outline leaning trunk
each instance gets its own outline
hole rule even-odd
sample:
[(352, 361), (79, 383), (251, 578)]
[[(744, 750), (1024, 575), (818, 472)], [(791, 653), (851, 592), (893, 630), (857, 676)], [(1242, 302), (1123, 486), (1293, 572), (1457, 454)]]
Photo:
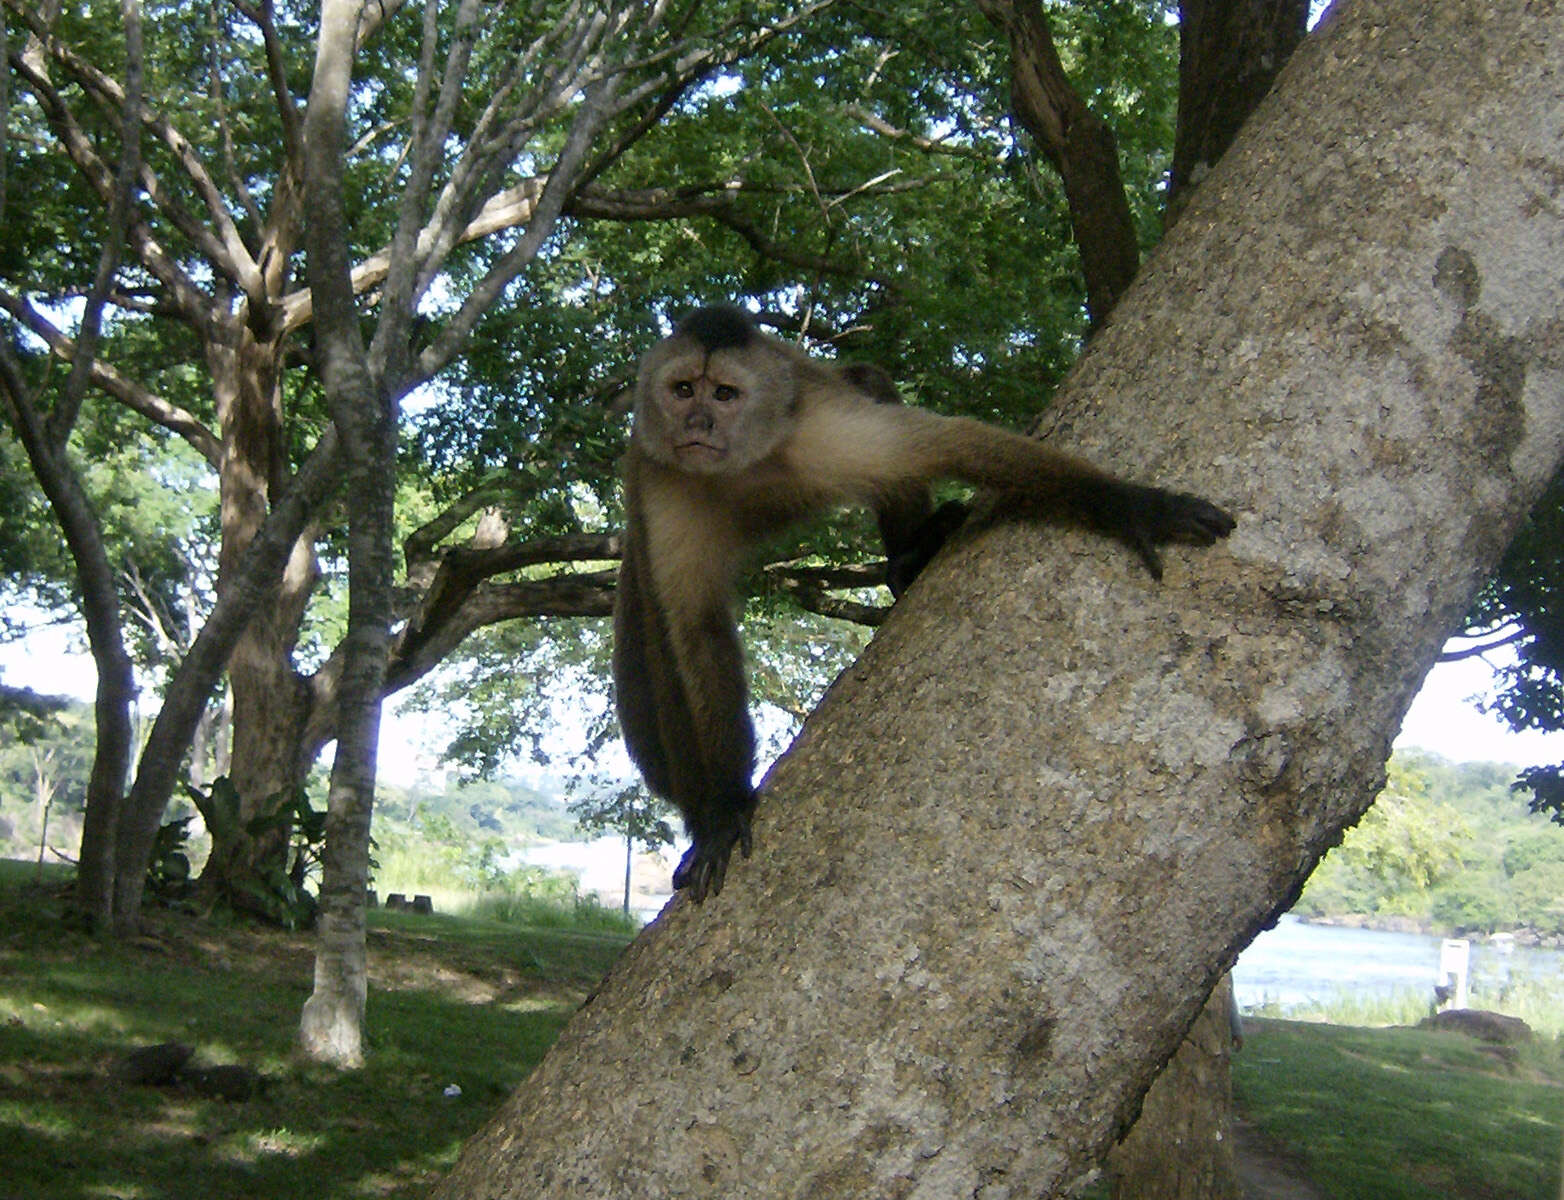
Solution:
[(63, 446), (54, 446), (20, 376), (6, 357), (0, 365), (0, 399), (64, 534), (81, 590), (81, 606), (97, 676), (95, 707), (96, 744), (88, 785), (76, 889), (77, 907), (96, 932), (108, 932), (115, 924), (118, 887), (116, 841), (122, 818), (125, 782), (133, 743), (131, 707), (136, 693), (132, 665), (124, 644), (114, 572), (107, 556), (98, 517), (72, 468)]
[(1164, 583), (1152, 585), (1128, 552), (1085, 531), (1011, 524), (969, 533), (928, 569), (772, 774), (756, 817), (757, 852), (703, 908), (678, 901), (629, 951), (516, 1096), (470, 1145), (437, 1196), (577, 1197), (1066, 1195), (1096, 1167), (1240, 949), (1291, 902), (1318, 858), (1373, 801), (1399, 720), (1449, 632), (1564, 455), (1564, 208), (1564, 94), (1558, 84), (1559, 7), (1522, 0), (1357, 0), (1301, 49), (1087, 353), (1046, 419), (1051, 440), (1125, 472), (1208, 494), (1239, 512), (1238, 532), (1216, 549), (1170, 554)]

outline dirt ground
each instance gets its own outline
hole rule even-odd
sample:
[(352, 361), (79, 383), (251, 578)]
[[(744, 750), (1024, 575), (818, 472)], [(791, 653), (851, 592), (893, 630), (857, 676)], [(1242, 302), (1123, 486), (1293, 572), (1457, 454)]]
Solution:
[(1322, 1194), (1303, 1177), (1300, 1164), (1290, 1157), (1267, 1145), (1262, 1137), (1251, 1127), (1241, 1121), (1234, 1126), (1236, 1164), (1243, 1200), (1323, 1200)]

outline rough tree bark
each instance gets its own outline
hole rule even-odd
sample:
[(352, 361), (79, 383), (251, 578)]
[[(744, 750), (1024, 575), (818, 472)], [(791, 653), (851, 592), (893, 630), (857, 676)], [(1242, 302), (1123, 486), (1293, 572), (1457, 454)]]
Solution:
[(1182, 0), (1180, 7), (1180, 57), (1178, 114), (1169, 182), (1166, 222), (1171, 227), (1192, 191), (1230, 145), (1244, 121), (1270, 89), (1277, 76), (1306, 34), (1309, 0)]
[(1239, 1200), (1241, 1192), (1234, 1149), (1231, 1057), (1236, 1046), (1231, 975), (1221, 978), (1185, 1038), (1147, 1092), (1138, 1118), (1124, 1139), (1111, 1152), (1105, 1164), (1112, 1200)]
[(632, 947), (525, 1086), (466, 1151), (438, 1197), (1059, 1196), (1093, 1169), (1239, 949), (1292, 900), (1315, 861), (1374, 798), (1396, 726), (1447, 634), (1564, 453), (1564, 87), (1557, 62), (1564, 24), (1558, 4), (1521, 0), (1358, 0), (1305, 44), (1094, 343), (1046, 421), (1052, 439), (1128, 472), (1214, 495), (1241, 515), (1235, 537), (1215, 550), (1172, 555), (1159, 588), (1123, 549), (1084, 532), (1002, 523), (951, 548), (905, 600), (773, 773), (757, 817), (757, 852), (702, 909), (676, 902)]
[(358, 0), (328, 0), (322, 7), (318, 48), (306, 123), (305, 189), (308, 263), (317, 332), (317, 360), (348, 468), (349, 615), (339, 700), (338, 741), (331, 778), (321, 891), (320, 934), (312, 991), (301, 1016), (300, 1043), (309, 1056), (347, 1068), (362, 1065), (362, 1027), (367, 994), (365, 950), (365, 895), (382, 689), (390, 634), (395, 440), (394, 404), (372, 374), (358, 326), (343, 206), (345, 115), (360, 5)]
[[(1112, 1200), (1235, 1200), (1239, 1190), (1234, 1154), (1230, 1062), (1233, 1047), (1231, 978), (1223, 979), (1193, 1025), (1190, 1034), (1148, 1092), (1141, 1115), (1107, 1161)], [(1308, 0), (1184, 0), (1180, 5), (1179, 103), (1164, 222), (1171, 229), (1198, 184), (1228, 148), (1305, 35)]]

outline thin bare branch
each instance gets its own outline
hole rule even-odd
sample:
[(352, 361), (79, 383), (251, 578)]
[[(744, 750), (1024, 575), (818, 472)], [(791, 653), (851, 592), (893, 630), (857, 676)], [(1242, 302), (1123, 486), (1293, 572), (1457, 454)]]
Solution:
[(457, 313), (417, 360), (416, 375), (419, 379), (431, 378), (459, 352), (477, 321), (504, 289), (532, 260), (557, 223), (574, 188), (592, 141), (612, 110), (618, 80), (610, 78), (583, 99), (559, 155), (538, 198), (533, 216), (515, 246), (500, 259), (473, 289)]
[[(193, 414), (161, 397), (122, 375), (95, 355), (91, 361), (91, 383), (127, 407), (183, 438), (215, 469), (221, 459), (221, 444), (218, 438)], [(51, 352), (63, 361), (74, 364), (77, 360), (76, 344), (30, 305), (10, 292), (0, 288), (0, 307), (47, 344)]]
[(398, 221), (390, 252), (390, 263), (378, 322), (369, 351), (370, 371), (393, 387), (408, 374), (408, 330), (413, 317), (413, 293), (420, 260), (415, 253), (430, 187), (451, 128), (474, 46), (480, 6), (475, 0), (461, 0), (438, 97), (432, 113), (427, 110), (433, 84), (435, 55), (439, 40), (438, 3), (426, 0), (420, 61), (412, 100), (411, 169), (398, 206)]
[(1482, 657), (1495, 650), (1522, 643), (1528, 639), (1530, 635), (1524, 627), (1514, 626), (1500, 636), (1486, 635), (1463, 635), (1483, 638), (1477, 644), (1454, 649), (1446, 648), (1440, 655), (1437, 661), (1444, 663), (1461, 661), (1476, 657)]
[(140, 166), (140, 137), (143, 47), (139, 0), (121, 0), (121, 14), (126, 50), (126, 79), (121, 130), (121, 160), (115, 180), (97, 270), (85, 303), (73, 362), (49, 418), (48, 433), (56, 455), (62, 453), (76, 421), (89, 384), (111, 284), (119, 268), (132, 214), (133, 190)]

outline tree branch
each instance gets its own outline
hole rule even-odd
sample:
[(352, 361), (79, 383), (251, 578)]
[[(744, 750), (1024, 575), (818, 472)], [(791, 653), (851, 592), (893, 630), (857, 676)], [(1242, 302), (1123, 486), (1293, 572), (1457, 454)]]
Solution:
[(1007, 35), (1011, 48), (1012, 79), (1011, 96), (1014, 114), (1062, 179), (1087, 286), (1089, 312), (1094, 327), (1101, 325), (1135, 276), (1139, 263), (1138, 241), (1118, 165), (1116, 141), (1109, 126), (1088, 108), (1068, 79), (1055, 46), (1043, 6), (1032, 0), (977, 0), (982, 15)]
[(76, 347), (64, 385), (49, 417), (48, 432), (56, 455), (62, 455), (77, 418), (90, 381), (100, 335), (103, 314), (121, 258), (133, 212), (133, 187), (141, 167), (140, 138), (142, 103), (143, 43), (138, 0), (122, 0), (121, 9), (126, 47), (126, 83), (119, 113), (121, 121), (121, 158), (108, 208), (107, 225), (95, 276), (84, 305)]
[[(1438, 659), (1441, 663), (1462, 661), (1475, 657), (1481, 657), (1494, 650), (1524, 642), (1531, 635), (1524, 627), (1517, 627), (1502, 636), (1495, 636), (1476, 645), (1452, 650), (1448, 648), (1442, 651)], [(1462, 634), (1462, 638), (1490, 636), (1478, 634), (1472, 635)]]
[[(139, 118), (170, 150), (203, 203), (217, 234), (188, 214), (147, 165), (138, 161), (139, 179), (149, 198), (169, 220), (217, 268), (250, 293), (258, 286), (257, 266), (244, 245), (227, 204), (194, 147), (184, 135), (155, 110), (147, 108), (137, 100)], [(70, 75), (106, 114), (124, 123), (128, 102), (124, 87), (69, 48), (61, 39), (53, 38), (47, 42), (53, 59)], [(6, 0), (15, 9), (15, 0)]]
[[(215, 469), (221, 458), (221, 442), (195, 415), (136, 384), (99, 358), (92, 357), (90, 381), (122, 404), (183, 438)], [(0, 306), (47, 344), (51, 352), (63, 361), (74, 364), (77, 360), (75, 342), (63, 334), (29, 304), (4, 289), (0, 289)]]
[[(34, 92), (49, 124), (61, 146), (105, 208), (112, 207), (115, 192), (113, 177), (93, 148), (91, 141), (77, 123), (48, 78), (29, 61), (29, 56), (12, 50), (11, 65)], [(207, 303), (195, 283), (166, 252), (142, 221), (133, 218), (128, 227), (128, 240), (141, 264), (168, 288), (177, 305), (180, 316), (193, 326), (202, 328), (208, 318)], [(5, 0), (14, 12), (18, 9), (14, 0)]]

